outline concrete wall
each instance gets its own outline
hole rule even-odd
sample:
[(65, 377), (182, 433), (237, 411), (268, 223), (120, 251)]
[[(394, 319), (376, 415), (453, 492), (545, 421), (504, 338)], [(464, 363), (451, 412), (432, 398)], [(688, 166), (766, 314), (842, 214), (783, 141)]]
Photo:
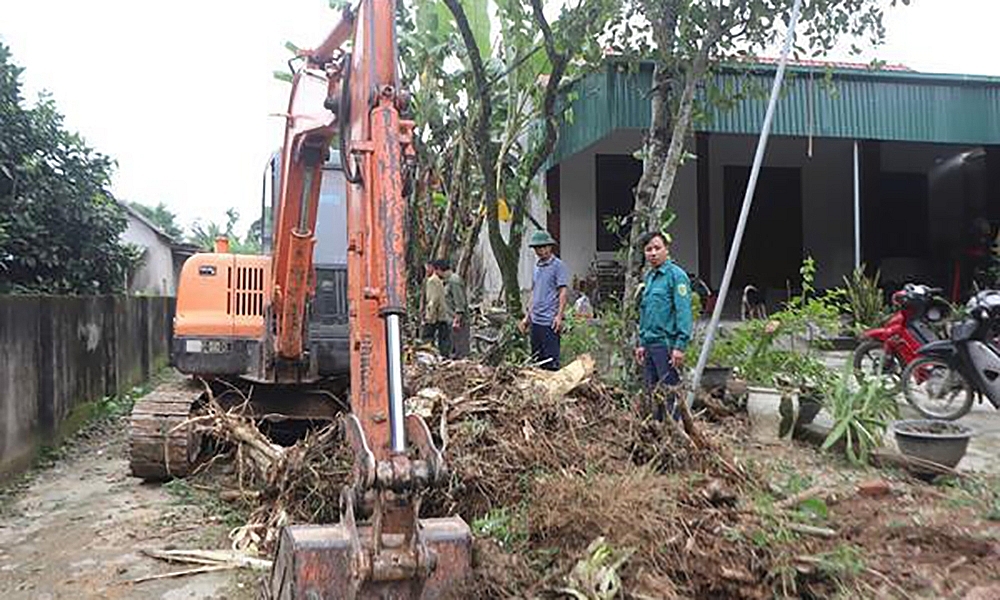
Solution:
[[(596, 154), (613, 154), (630, 155), (641, 148), (643, 132), (638, 130), (618, 130), (606, 138), (565, 160), (560, 167), (560, 186), (561, 256), (573, 275), (584, 277), (594, 259), (614, 259), (614, 253), (596, 251), (597, 220), (596, 215)], [(674, 240), (671, 251), (674, 259), (690, 272), (698, 272), (697, 251), (697, 174), (696, 161), (692, 160), (680, 167), (669, 202), (677, 216), (670, 230)]]
[(61, 426), (74, 408), (82, 403), (117, 394), (142, 381), (168, 363), (173, 307), (172, 298), (111, 296), (97, 297), (0, 296), (0, 475), (18, 470), (30, 464), (38, 448), (58, 441)]
[(134, 244), (145, 249), (142, 263), (137, 271), (133, 274), (129, 287), (130, 293), (170, 296), (176, 296), (176, 281), (174, 261), (170, 245), (159, 235), (134, 215), (129, 213), (127, 227), (121, 236), (122, 241)]

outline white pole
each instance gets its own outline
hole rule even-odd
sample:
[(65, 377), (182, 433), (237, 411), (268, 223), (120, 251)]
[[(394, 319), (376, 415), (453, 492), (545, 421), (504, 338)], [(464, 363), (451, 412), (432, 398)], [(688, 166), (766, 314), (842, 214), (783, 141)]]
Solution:
[(854, 187), (854, 263), (855, 270), (859, 268), (861, 263), (861, 258), (860, 221), (861, 217), (860, 210), (860, 190), (859, 167), (859, 146), (856, 139), (853, 144), (853, 165)]
[(737, 259), (765, 151), (779, 92), (782, 84), (787, 58), (791, 48), (799, 15), (801, 0), (795, 0), (793, 6), (788, 28), (772, 88), (747, 187), (720, 288), (719, 294), (693, 376), (692, 387), (688, 396), (688, 405), (692, 404), (696, 392), (699, 388), (702, 373), (707, 362), (726, 298)]

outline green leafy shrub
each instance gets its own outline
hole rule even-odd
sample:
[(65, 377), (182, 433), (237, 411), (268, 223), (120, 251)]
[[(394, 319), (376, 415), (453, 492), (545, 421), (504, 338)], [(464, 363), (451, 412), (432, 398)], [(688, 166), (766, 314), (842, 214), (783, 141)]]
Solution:
[(843, 441), (845, 454), (852, 463), (865, 464), (872, 450), (882, 445), (884, 434), (890, 422), (899, 417), (899, 409), (896, 399), (896, 389), (890, 380), (882, 377), (867, 377), (857, 383), (850, 365), (845, 365), (839, 377), (829, 385), (825, 398), (825, 403), (834, 420), (834, 426), (822, 445), (822, 449), (828, 449)]
[(879, 325), (884, 319), (886, 315), (886, 305), (884, 295), (879, 286), (880, 273), (876, 271), (874, 275), (870, 277), (865, 274), (865, 265), (855, 268), (850, 276), (844, 276), (844, 307), (851, 320), (852, 329), (857, 333)]
[(802, 292), (788, 301), (781, 310), (762, 320), (748, 320), (721, 334), (712, 349), (710, 363), (734, 367), (749, 383), (773, 386), (791, 385), (800, 386), (823, 386), (829, 379), (829, 371), (816, 355), (808, 340), (816, 340), (824, 333), (836, 331), (839, 327), (839, 311), (835, 298), (828, 294), (817, 295), (813, 286), (815, 267), (814, 259), (806, 258), (800, 271), (802, 278)]

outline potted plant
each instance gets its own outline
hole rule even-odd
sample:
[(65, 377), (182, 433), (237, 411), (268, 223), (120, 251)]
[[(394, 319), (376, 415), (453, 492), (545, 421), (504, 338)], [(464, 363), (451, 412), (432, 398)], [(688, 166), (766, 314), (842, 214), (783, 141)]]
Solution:
[(856, 383), (851, 365), (847, 364), (838, 377), (831, 383), (826, 396), (826, 404), (832, 416), (833, 425), (821, 446), (824, 450), (840, 446), (849, 460), (857, 465), (866, 463), (872, 450), (882, 445), (884, 434), (890, 423), (900, 415), (894, 385), (884, 377), (870, 377)]

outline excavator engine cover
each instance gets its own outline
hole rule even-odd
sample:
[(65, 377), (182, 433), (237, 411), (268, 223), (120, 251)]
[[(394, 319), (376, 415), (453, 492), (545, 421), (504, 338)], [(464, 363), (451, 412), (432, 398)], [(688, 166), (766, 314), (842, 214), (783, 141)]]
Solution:
[[(407, 553), (393, 554), (391, 547), (384, 550), (379, 566), (371, 566), (372, 529), (369, 525), (355, 528), (358, 539), (353, 541), (352, 524), (290, 526), (283, 529), (269, 585), (273, 600), (331, 600), (335, 599), (382, 600), (429, 600), (461, 597), (455, 594), (468, 575), (468, 567), (471, 563), (471, 533), (467, 524), (459, 517), (419, 519), (419, 537), (429, 556), (429, 575), (425, 578), (405, 576), (413, 565), (406, 565)], [(361, 573), (365, 566), (374, 577), (365, 578)], [(364, 558), (359, 557), (355, 549), (358, 542)]]

